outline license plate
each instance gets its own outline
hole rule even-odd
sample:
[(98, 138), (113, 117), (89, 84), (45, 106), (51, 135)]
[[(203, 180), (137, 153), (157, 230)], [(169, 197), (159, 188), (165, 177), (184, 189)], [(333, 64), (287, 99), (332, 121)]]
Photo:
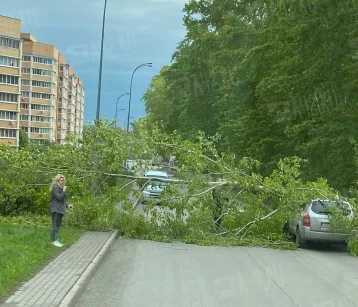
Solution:
[(328, 229), (329, 227), (329, 223), (321, 223), (321, 228), (324, 229)]

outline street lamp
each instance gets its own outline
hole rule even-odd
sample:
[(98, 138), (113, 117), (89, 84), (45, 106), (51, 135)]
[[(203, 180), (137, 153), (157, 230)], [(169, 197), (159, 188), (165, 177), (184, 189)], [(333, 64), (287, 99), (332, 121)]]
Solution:
[(132, 89), (133, 77), (135, 73), (139, 68), (144, 67), (152, 67), (152, 63), (144, 63), (135, 68), (135, 69), (132, 74), (130, 88), (129, 99), (128, 112), (127, 121), (128, 119), (127, 126), (127, 132), (129, 131), (129, 127), (130, 111), (131, 103)]
[[(126, 119), (124, 123), (124, 127), (125, 127), (128, 119)], [(130, 117), (130, 119), (133, 119), (133, 117)], [(128, 133), (128, 130), (127, 131)]]
[[(117, 127), (117, 123), (118, 107), (118, 103), (121, 97), (126, 96), (124, 95), (129, 95), (129, 93), (125, 93), (121, 95), (120, 95), (117, 100), (116, 105), (115, 119), (115, 123)], [(126, 109), (121, 109), (118, 111), (124, 110)]]
[[(117, 127), (117, 121), (118, 123), (117, 118), (116, 116), (115, 123), (115, 127)], [(117, 111), (123, 111), (126, 109), (122, 108)]]
[(101, 92), (101, 88), (102, 74), (103, 58), (103, 54), (104, 36), (105, 26), (106, 12), (107, 0), (105, 0), (104, 5), (103, 19), (102, 30), (101, 48), (100, 59), (99, 75), (98, 84), (98, 88), (97, 103), (96, 120), (98, 121), (100, 116), (100, 112)]

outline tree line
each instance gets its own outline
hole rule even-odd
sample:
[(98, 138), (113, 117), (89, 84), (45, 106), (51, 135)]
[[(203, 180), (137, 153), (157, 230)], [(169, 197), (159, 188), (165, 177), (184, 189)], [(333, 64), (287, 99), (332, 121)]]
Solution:
[(273, 1), (259, 0), (234, 1), (230, 0), (193, 0), (184, 6), (184, 23), (187, 30), (185, 38), (181, 41), (173, 55), (171, 64), (163, 67), (158, 75), (153, 78), (149, 88), (143, 97), (150, 122), (159, 124), (164, 132), (170, 134), (176, 131), (186, 139), (194, 141), (198, 131), (202, 131), (207, 135), (219, 135), (217, 145), (220, 151), (234, 155), (237, 160), (249, 157), (261, 162), (258, 171), (263, 175), (270, 174), (282, 158), (292, 156), (302, 157), (302, 175), (305, 180), (314, 180), (324, 176), (332, 186), (345, 193), (354, 188), (357, 178), (358, 162), (357, 158), (358, 110), (356, 101), (358, 88), (357, 78), (358, 30), (356, 26), (358, 9), (356, 1), (333, 1), (319, 0), (305, 1), (277, 0)]

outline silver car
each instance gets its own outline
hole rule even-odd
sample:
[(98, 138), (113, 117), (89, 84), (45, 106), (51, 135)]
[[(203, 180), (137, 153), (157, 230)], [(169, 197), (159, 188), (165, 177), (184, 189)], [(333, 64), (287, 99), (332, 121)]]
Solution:
[(330, 206), (337, 206), (342, 212), (345, 217), (351, 221), (354, 217), (353, 207), (347, 201), (339, 202), (327, 200), (321, 200), (315, 199), (310, 203), (303, 206), (298, 218), (296, 220), (287, 222), (284, 227), (284, 232), (289, 233), (295, 236), (297, 247), (305, 247), (306, 243), (317, 241), (335, 243), (345, 243), (348, 238), (349, 234), (343, 232), (331, 232), (329, 227), (330, 223), (328, 212)]
[(167, 186), (167, 182), (164, 182), (157, 179), (161, 179), (159, 178), (167, 179), (169, 178), (168, 173), (167, 173), (163, 171), (148, 171), (145, 175), (145, 177), (150, 178), (154, 178), (149, 181), (149, 182), (145, 188), (142, 193), (142, 203), (146, 203), (149, 199), (155, 199), (159, 200), (161, 194)]

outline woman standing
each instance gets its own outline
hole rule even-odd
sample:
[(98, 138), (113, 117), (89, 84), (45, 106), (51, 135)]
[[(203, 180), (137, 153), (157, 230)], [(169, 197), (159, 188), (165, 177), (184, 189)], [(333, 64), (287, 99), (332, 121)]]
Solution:
[(57, 247), (62, 247), (63, 245), (58, 240), (58, 233), (62, 223), (62, 219), (66, 212), (66, 208), (72, 208), (72, 206), (68, 204), (66, 199), (67, 197), (66, 190), (67, 190), (65, 178), (63, 175), (59, 174), (54, 179), (51, 188), (50, 211), (52, 218), (51, 244)]

